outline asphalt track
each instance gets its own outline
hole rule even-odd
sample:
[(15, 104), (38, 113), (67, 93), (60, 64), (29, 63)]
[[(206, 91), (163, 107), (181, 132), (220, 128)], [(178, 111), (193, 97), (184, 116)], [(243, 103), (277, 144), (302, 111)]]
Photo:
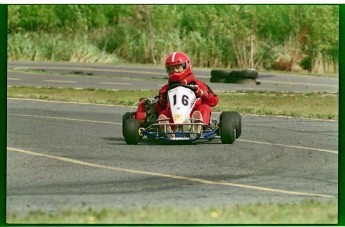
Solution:
[(243, 116), (243, 134), (233, 145), (224, 145), (218, 140), (190, 145), (174, 145), (156, 144), (146, 140), (137, 145), (126, 145), (121, 134), (121, 117), (128, 107), (8, 99), (7, 111), (8, 116), (7, 155), (7, 213), (24, 213), (38, 209), (54, 212), (62, 208), (86, 209), (119, 208), (126, 209), (148, 207), (217, 207), (251, 203), (288, 202), (311, 198), (318, 200), (337, 200), (338, 192), (338, 122), (275, 117)]
[[(121, 120), (123, 113), (131, 109), (127, 107), (27, 100), (8, 99), (7, 114), (7, 213), (24, 213), (38, 209), (55, 212), (63, 208), (84, 209), (120, 208), (125, 209), (149, 207), (217, 207), (251, 203), (290, 202), (309, 198), (325, 201), (338, 199), (338, 122), (293, 118), (249, 116), (242, 116), (243, 129), (241, 137), (232, 145), (224, 145), (218, 140), (190, 145), (174, 145), (158, 144), (145, 140), (135, 146), (126, 145), (121, 135)], [(74, 64), (43, 64), (19, 63), (8, 64), (8, 86), (23, 86), (92, 87), (111, 89), (157, 89), (167, 81), (161, 77), (165, 74), (161, 68), (121, 66), (102, 66)], [(307, 92), (338, 92), (338, 78), (330, 78), (272, 74), (262, 75), (260, 85), (210, 84), (214, 90), (261, 90)], [(207, 82), (209, 70), (196, 70), (197, 77)], [(217, 112), (212, 115), (217, 119)]]
[[(67, 63), (44, 63), (22, 62), (8, 62), (8, 68), (7, 85), (12, 86), (68, 87), (79, 88), (93, 88), (112, 89), (116, 90), (123, 89), (146, 89), (157, 90), (167, 82), (167, 75), (163, 66), (114, 65), (87, 64)], [(284, 92), (324, 92), (335, 93), (339, 91), (339, 77), (326, 77), (276, 73), (259, 72), (258, 81), (262, 83), (258, 85), (249, 84), (209, 83), (211, 69), (203, 69), (193, 68), (196, 78), (207, 82), (213, 90), (218, 91), (251, 90), (262, 90)]]

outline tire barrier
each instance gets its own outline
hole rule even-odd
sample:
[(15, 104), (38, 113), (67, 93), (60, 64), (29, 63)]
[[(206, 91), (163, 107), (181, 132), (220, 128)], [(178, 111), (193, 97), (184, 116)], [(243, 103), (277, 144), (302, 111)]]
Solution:
[(212, 71), (211, 69), (211, 75), (210, 82), (215, 83), (228, 83), (249, 84), (253, 84), (258, 85), (261, 83), (256, 81), (256, 79), (258, 76), (258, 72), (255, 70), (248, 69), (244, 70), (217, 70), (213, 69)]

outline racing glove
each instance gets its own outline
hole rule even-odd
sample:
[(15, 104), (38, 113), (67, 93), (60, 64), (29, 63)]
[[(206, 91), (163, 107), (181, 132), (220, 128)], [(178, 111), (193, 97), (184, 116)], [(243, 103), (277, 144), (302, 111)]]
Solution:
[(194, 91), (196, 95), (196, 97), (199, 97), (204, 100), (208, 99), (209, 95), (208, 92), (201, 89), (196, 85), (194, 87)]

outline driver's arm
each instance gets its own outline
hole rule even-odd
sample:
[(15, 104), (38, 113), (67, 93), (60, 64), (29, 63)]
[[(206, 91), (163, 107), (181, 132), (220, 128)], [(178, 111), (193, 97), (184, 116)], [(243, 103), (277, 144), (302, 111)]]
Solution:
[(166, 85), (162, 87), (159, 92), (159, 99), (157, 103), (155, 105), (155, 109), (157, 113), (159, 113), (164, 109), (166, 108), (167, 102), (167, 91), (168, 85)]
[(219, 99), (217, 95), (203, 82), (201, 81), (197, 81), (199, 82), (196, 82), (198, 86), (198, 88), (195, 93), (197, 97), (201, 97), (201, 98), (204, 102), (206, 104), (212, 107), (217, 105), (218, 103), (218, 99)]
[(196, 96), (201, 98), (201, 99), (205, 101), (206, 100), (210, 97), (209, 96), (208, 87), (203, 83), (197, 83), (197, 89), (195, 91)]

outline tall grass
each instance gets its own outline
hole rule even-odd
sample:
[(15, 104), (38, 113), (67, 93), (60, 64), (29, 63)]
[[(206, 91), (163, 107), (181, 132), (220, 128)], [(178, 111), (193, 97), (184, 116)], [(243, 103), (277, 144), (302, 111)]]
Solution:
[(59, 61), (84, 62), (119, 63), (120, 59), (116, 55), (107, 53), (91, 43), (88, 38), (81, 35), (77, 36), (68, 36), (64, 34), (34, 33), (17, 33), (8, 36), (8, 59), (13, 60), (43, 61)]
[(328, 56), (324, 56), (320, 54), (318, 54), (314, 60), (313, 58), (312, 65), (312, 72), (315, 73), (329, 73), (338, 72), (339, 70), (339, 66), (336, 62), (335, 60)]
[[(61, 61), (95, 63), (110, 63), (114, 64), (123, 62), (146, 63), (162, 65), (167, 55), (173, 51), (179, 50), (184, 51), (190, 56), (194, 65), (201, 67), (228, 68), (243, 68), (270, 69), (286, 71), (302, 71), (304, 56), (298, 44), (298, 43), (291, 39), (286, 40), (283, 45), (273, 46), (263, 42), (258, 42), (254, 37), (234, 43), (226, 38), (213, 35), (204, 38), (198, 31), (189, 33), (182, 37), (177, 33), (171, 33), (164, 39), (156, 35), (149, 35), (145, 33), (127, 34), (125, 32), (123, 37), (119, 38), (114, 31), (108, 31), (101, 30), (93, 32), (89, 35), (82, 34), (70, 35), (62, 33), (53, 34), (47, 33), (17, 33), (8, 35), (8, 60), (15, 60), (42, 61)], [(312, 73), (334, 73), (338, 72), (339, 68), (337, 60), (331, 57), (319, 54), (307, 63)], [(110, 53), (109, 48), (115, 42), (122, 44)], [(254, 39), (255, 47), (248, 44), (254, 42), (250, 39)], [(172, 39), (174, 42), (167, 42)], [(250, 54), (253, 50), (255, 48), (254, 53)]]
[(290, 71), (307, 71), (317, 73), (338, 73), (339, 37), (339, 6), (321, 5), (194, 5), (53, 5), (49, 6), (41, 5), (26, 6), (9, 6), (9, 12), (8, 59), (13, 60), (57, 60), (91, 62), (117, 62), (119, 58), (126, 62), (161, 65), (168, 54), (174, 51), (184, 51), (191, 57), (194, 66), (214, 68), (252, 68), (267, 70), (272, 69)]

